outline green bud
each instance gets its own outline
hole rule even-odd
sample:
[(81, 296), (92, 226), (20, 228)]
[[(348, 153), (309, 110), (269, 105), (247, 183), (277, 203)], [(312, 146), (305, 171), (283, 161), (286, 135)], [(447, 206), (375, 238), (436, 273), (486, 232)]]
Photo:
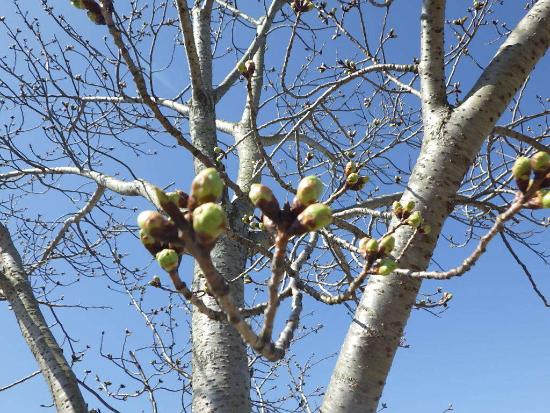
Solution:
[(396, 216), (400, 215), (403, 211), (403, 207), (401, 203), (398, 201), (394, 201), (392, 205), (392, 210)]
[(297, 190), (296, 200), (303, 206), (307, 206), (312, 204), (316, 202), (319, 198), (323, 192), (324, 186), (320, 179), (316, 176), (311, 175), (302, 179), (299, 184)]
[(215, 168), (208, 168), (203, 170), (193, 179), (191, 189), (191, 194), (197, 206), (207, 202), (215, 202), (222, 194), (224, 186), (219, 174)]
[(430, 234), (432, 229), (430, 225), (428, 224), (424, 225), (422, 225), (420, 229), (422, 233), (426, 234)]
[(550, 155), (546, 152), (540, 151), (531, 157), (531, 166), (533, 170), (538, 172), (542, 172), (549, 168), (550, 166)]
[(75, 7), (79, 9), (84, 9), (86, 8), (84, 2), (81, 0), (71, 0), (71, 4)]
[(155, 276), (150, 280), (148, 284), (153, 287), (158, 288), (159, 288), (162, 286), (160, 278), (161, 277)]
[(345, 175), (346, 177), (353, 173), (359, 172), (358, 171), (357, 163), (352, 161), (350, 161), (346, 164), (345, 169)]
[(317, 203), (308, 206), (297, 218), (298, 222), (304, 227), (306, 231), (311, 232), (316, 231), (328, 225), (332, 222), (332, 213), (331, 209), (326, 205), (321, 203)]
[(259, 184), (252, 184), (249, 193), (249, 197), (253, 205), (258, 206), (262, 201), (267, 203), (272, 202), (274, 198), (273, 193), (270, 188), (265, 185)]
[(396, 261), (390, 258), (384, 258), (379, 262), (377, 273), (380, 275), (386, 276), (392, 273), (397, 267)]
[(421, 226), (424, 220), (420, 211), (414, 211), (408, 218), (407, 220), (407, 224), (415, 228), (417, 228)]
[(156, 259), (160, 267), (164, 270), (168, 272), (174, 271), (178, 268), (179, 264), (179, 257), (176, 251), (172, 249), (164, 249), (156, 254)]
[(390, 254), (393, 250), (395, 246), (395, 238), (392, 236), (387, 236), (383, 238), (382, 238), (379, 243), (379, 252), (384, 253), (382, 254), (386, 255)]
[(364, 255), (369, 255), (377, 253), (379, 248), (378, 241), (374, 239), (367, 237), (365, 237), (360, 240), (359, 245), (359, 251)]
[(220, 205), (210, 202), (198, 206), (193, 212), (193, 228), (199, 240), (200, 241), (208, 244), (213, 242), (225, 231), (226, 225), (226, 217), (225, 213)]
[(314, 2), (308, 1), (307, 0), (305, 8), (305, 12), (308, 12), (314, 9), (315, 7), (313, 3)]
[(239, 72), (239, 73), (244, 74), (246, 71), (246, 67), (244, 62), (243, 62), (239, 63), (239, 64), (237, 68)]
[(357, 183), (358, 182), (360, 178), (358, 174), (356, 173), (352, 173), (348, 175), (346, 179), (346, 183), (349, 185), (353, 185)]
[(413, 211), (416, 205), (414, 201), (412, 200), (407, 202), (404, 208), (406, 212), (410, 212), (409, 213)]
[(525, 180), (529, 179), (529, 176), (531, 172), (531, 160), (526, 157), (518, 157), (515, 162), (512, 168), (512, 174), (515, 179), (521, 180)]

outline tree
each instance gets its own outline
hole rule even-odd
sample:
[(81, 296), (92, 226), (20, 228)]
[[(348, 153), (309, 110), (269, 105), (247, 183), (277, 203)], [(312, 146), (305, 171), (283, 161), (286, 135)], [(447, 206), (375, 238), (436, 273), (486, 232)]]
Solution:
[[(550, 44), (550, 0), (531, 1), (524, 16), (512, 30), (489, 23), (498, 1), (464, 3), (465, 17), (445, 21), (445, 0), (425, 0), (422, 4), (419, 59), (395, 63), (393, 45), (400, 31), (387, 28), (393, 13), (402, 13), (404, 5), (388, 0), (320, 2), (271, 0), (259, 5), (219, 0), (115, 3), (110, 0), (71, 0), (74, 10), (62, 12), (45, 0), (38, 20), (13, 0), (16, 17), (0, 21), (12, 45), (0, 61), (2, 109), (10, 113), (1, 138), (2, 188), (9, 196), (2, 204), (0, 287), (49, 386), (58, 412), (85, 412), (95, 404), (116, 412), (113, 401), (92, 389), (87, 376), (95, 373), (103, 391), (117, 401), (146, 395), (153, 411), (159, 411), (163, 392), (192, 393), (192, 411), (275, 411), (295, 399), (299, 409), (314, 409), (321, 392), (308, 396), (297, 383), (293, 392), (269, 400), (257, 384), (251, 399), (251, 378), (267, 380), (293, 344), (304, 336), (298, 330), (304, 295), (322, 303), (355, 305), (355, 314), (319, 410), (325, 412), (376, 412), (387, 376), (413, 306), (429, 309), (447, 306), (453, 295), (439, 290), (435, 299), (416, 301), (423, 278), (447, 279), (465, 274), (497, 234), (522, 266), (546, 306), (546, 300), (511, 243), (523, 244), (544, 260), (546, 256), (531, 234), (546, 225), (539, 209), (548, 204), (549, 179), (547, 104), (539, 97), (542, 110), (523, 115), (526, 84)], [(56, 312), (62, 291), (69, 293), (81, 283), (101, 285), (103, 289), (123, 293), (151, 331), (153, 342), (128, 349), (125, 341), (119, 356), (100, 350), (100, 355), (141, 386), (132, 394), (95, 372), (79, 378), (72, 369), (88, 354), (64, 327)], [(475, 249), (458, 267), (445, 271), (426, 271), (444, 224), (449, 216), (466, 226)], [(493, 30), (502, 38), (500, 47), (486, 65), (471, 58), (476, 39)], [(182, 299), (190, 305), (191, 349), (176, 336)], [(151, 279), (148, 267), (140, 268), (146, 249), (155, 256), (167, 275)], [(457, 78), (474, 65), (480, 74), (465, 95)], [(180, 274), (192, 256), (196, 267), (191, 288)], [(182, 172), (195, 177), (190, 193), (179, 192)], [(140, 215), (141, 248), (133, 219), (152, 204), (160, 211)], [(41, 312), (47, 307), (58, 327), (54, 332)], [(40, 212), (45, 199), (60, 205), (55, 211)], [(222, 120), (216, 114), (223, 110), (239, 121)], [(367, 24), (370, 14), (379, 11), (381, 21)], [(84, 12), (96, 26), (80, 24)], [(152, 311), (150, 302), (160, 298), (164, 303)], [(133, 196), (150, 203), (128, 204)], [(94, 308), (111, 305), (100, 297)], [(11, 238), (15, 232), (23, 261)], [(194, 174), (182, 159), (193, 160)], [(346, 45), (346, 60), (340, 57), (342, 43)], [(304, 55), (296, 54), (297, 45), (304, 45)], [(307, 372), (307, 362), (297, 372)]]

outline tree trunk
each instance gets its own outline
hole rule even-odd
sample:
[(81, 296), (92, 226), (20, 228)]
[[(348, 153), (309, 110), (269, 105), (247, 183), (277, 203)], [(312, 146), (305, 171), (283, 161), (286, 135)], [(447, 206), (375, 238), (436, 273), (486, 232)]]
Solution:
[[(442, 93), (444, 81), (442, 61), (442, 45), (444, 10), (444, 0), (425, 0), (423, 17), (423, 39), (421, 71), (424, 132), (422, 148), (402, 201), (414, 200), (419, 210), (433, 229), (429, 236), (417, 235), (401, 261), (400, 266), (422, 271), (428, 265), (443, 223), (452, 209), (451, 199), (456, 193), (465, 174), (472, 163), (483, 142), (519, 87), (548, 48), (550, 41), (550, 0), (539, 0), (509, 36), (462, 104), (454, 109), (449, 108)], [(321, 408), (323, 413), (363, 412), (375, 413), (391, 365), (420, 286), (420, 280), (392, 275), (387, 277), (374, 276), (369, 280), (342, 348)], [(411, 234), (410, 228), (404, 227), (396, 233), (396, 256), (400, 253)], [(440, 57), (426, 56), (427, 53), (440, 53)]]
[(14, 246), (7, 228), (0, 223), (0, 288), (11, 306), (16, 317), (24, 338), (38, 363), (45, 379), (50, 389), (57, 412), (64, 413), (87, 413), (86, 403), (79, 389), (77, 380), (74, 374), (63, 355), (62, 349), (58, 345), (49, 328), (43, 316), (23, 268), (21, 258)]

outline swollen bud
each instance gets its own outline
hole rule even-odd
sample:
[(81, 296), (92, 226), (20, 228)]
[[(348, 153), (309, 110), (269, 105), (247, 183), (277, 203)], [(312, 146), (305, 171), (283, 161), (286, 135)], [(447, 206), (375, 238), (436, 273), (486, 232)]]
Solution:
[(346, 164), (344, 172), (346, 177), (353, 173), (357, 173), (358, 171), (357, 163), (352, 161), (350, 161)]
[(397, 267), (396, 261), (390, 258), (384, 258), (379, 262), (377, 273), (380, 275), (386, 276), (392, 273)]
[(365, 237), (360, 240), (359, 245), (359, 250), (361, 254), (365, 256), (370, 255), (376, 254), (378, 251), (379, 246), (377, 241), (378, 240), (367, 237)]
[(402, 218), (403, 212), (404, 211), (403, 208), (402, 204), (398, 201), (394, 201), (392, 205), (392, 210), (394, 214), (397, 218)]
[(395, 246), (395, 238), (392, 236), (385, 236), (379, 243), (379, 252), (385, 255), (389, 255), (391, 253)]
[(406, 222), (407, 222), (407, 224), (415, 228), (416, 228), (420, 227), (423, 223), (424, 221), (420, 211), (414, 211), (408, 218)]
[(209, 202), (215, 202), (222, 194), (224, 186), (219, 174), (215, 168), (208, 168), (203, 170), (193, 179), (191, 189), (191, 196), (193, 199), (194, 206), (200, 205)]
[(274, 196), (270, 188), (264, 185), (260, 184), (252, 184), (250, 190), (249, 194), (249, 198), (253, 205), (261, 209), (264, 214), (275, 220), (276, 220), (279, 214), (280, 210), (279, 204), (277, 200)]
[(174, 271), (178, 268), (179, 264), (179, 256), (175, 250), (171, 249), (164, 249), (156, 254), (156, 259), (160, 267), (164, 270), (168, 272)]
[(307, 206), (312, 204), (316, 202), (322, 194), (324, 186), (320, 179), (316, 176), (312, 175), (304, 178), (299, 183), (295, 200), (296, 203), (302, 206)]
[(351, 186), (355, 184), (359, 181), (360, 178), (358, 174), (356, 173), (352, 173), (348, 175), (346, 179), (346, 184), (349, 186)]
[(71, 4), (75, 7), (79, 9), (84, 9), (86, 8), (84, 3), (83, 0), (71, 0)]
[(270, 188), (264, 185), (260, 184), (252, 184), (250, 190), (249, 194), (249, 198), (254, 206), (258, 207), (262, 203), (268, 203), (274, 201), (274, 196)]
[(226, 225), (226, 216), (221, 206), (212, 202), (208, 202), (199, 206), (194, 210), (192, 215), (193, 219), (193, 228), (199, 241), (205, 244), (211, 244), (225, 231)]
[(405, 212), (411, 213), (414, 209), (416, 204), (415, 203), (413, 200), (407, 202), (404, 208)]
[(515, 162), (512, 168), (512, 173), (513, 177), (517, 180), (528, 180), (531, 172), (531, 160), (526, 157), (518, 157)]
[(157, 211), (143, 211), (138, 215), (137, 222), (139, 227), (142, 231), (143, 235), (149, 236), (157, 240), (171, 241), (177, 238), (177, 229), (173, 223)]
[(305, 231), (303, 232), (311, 232), (319, 230), (328, 225), (332, 222), (332, 213), (331, 209), (326, 205), (321, 203), (317, 203), (308, 206), (299, 216), (298, 214), (297, 220), (302, 227)]
[(550, 155), (546, 152), (540, 151), (531, 157), (531, 166), (534, 171), (538, 172), (542, 172), (549, 168), (550, 166)]

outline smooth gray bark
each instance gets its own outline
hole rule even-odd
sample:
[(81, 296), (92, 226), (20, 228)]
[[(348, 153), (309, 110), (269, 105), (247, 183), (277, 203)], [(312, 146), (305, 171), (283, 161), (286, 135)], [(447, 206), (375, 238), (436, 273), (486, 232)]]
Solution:
[(43, 376), (48, 384), (57, 412), (64, 413), (87, 413), (86, 404), (78, 386), (77, 379), (63, 355), (62, 351), (52, 334), (43, 316), (28, 280), (19, 254), (14, 246), (7, 228), (0, 223), (0, 289), (11, 306), (20, 328), (23, 336), (40, 367)]
[[(550, 0), (539, 0), (521, 21), (501, 47), (462, 105), (453, 110), (442, 100), (440, 83), (444, 81), (441, 73), (422, 73), (424, 138), (420, 154), (402, 199), (406, 201), (413, 199), (433, 229), (430, 236), (417, 236), (404, 256), (400, 266), (418, 270), (426, 269), (443, 223), (452, 209), (452, 200), (464, 176), (494, 124), (539, 59), (545, 54), (550, 42)], [(374, 276), (369, 280), (339, 355), (321, 410), (325, 413), (376, 412), (386, 379), (420, 286), (420, 281), (395, 275), (385, 277)], [(396, 234), (398, 256), (412, 231), (405, 227)], [(437, 71), (443, 69), (438, 64), (439, 57), (423, 56), (423, 64)], [(439, 29), (443, 13), (435, 7), (432, 14), (422, 19), (436, 18), (440, 21), (432, 23), (432, 28)], [(423, 27), (423, 42), (440, 42), (431, 36), (426, 39), (426, 33), (431, 33), (429, 27)], [(427, 0), (424, 5), (444, 7), (444, 1)], [(437, 48), (422, 47), (422, 54), (437, 53)]]

